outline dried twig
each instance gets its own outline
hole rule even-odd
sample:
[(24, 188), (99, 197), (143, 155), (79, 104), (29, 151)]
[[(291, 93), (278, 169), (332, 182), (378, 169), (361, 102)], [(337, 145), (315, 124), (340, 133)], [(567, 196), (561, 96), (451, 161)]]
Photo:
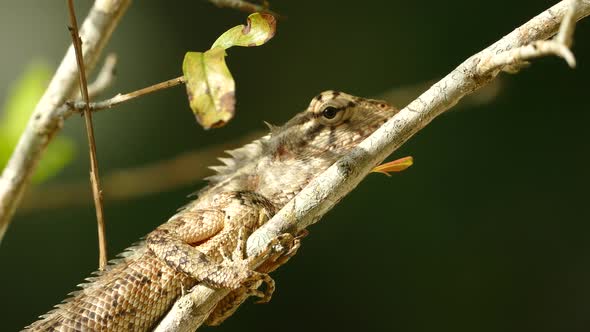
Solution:
[[(53, 77), (47, 89), (35, 108), (23, 133), (0, 178), (0, 240), (1, 240), (10, 222), (16, 208), (31, 178), (37, 164), (50, 141), (61, 128), (64, 120), (64, 115), (59, 108), (71, 94), (78, 78), (78, 74), (75, 53), (72, 45)], [(90, 71), (94, 66), (103, 48), (117, 24), (131, 2), (130, 0), (96, 0), (80, 30), (81, 37), (84, 41), (82, 47), (86, 70)]]
[(83, 57), (81, 47), (81, 40), (78, 31), (78, 27), (73, 0), (67, 0), (68, 11), (70, 20), (70, 24), (69, 29), (74, 47), (79, 74), (80, 90), (86, 105), (86, 107), (83, 113), (84, 117), (89, 147), (90, 167), (90, 181), (92, 189), (95, 208), (97, 219), (99, 248), (99, 269), (104, 269), (107, 264), (107, 257), (106, 236), (102, 197), (102, 192), (100, 184), (100, 179), (98, 171), (98, 163), (96, 153), (96, 147), (92, 117), (92, 113), (88, 107), (90, 100)]
[[(185, 83), (184, 75), (179, 77), (162, 82), (128, 93), (122, 94), (118, 94), (111, 98), (106, 100), (89, 104), (90, 111), (97, 111), (111, 108), (120, 104), (142, 96), (148, 94), (172, 87)], [(87, 108), (85, 102), (81, 101), (74, 102), (66, 102), (58, 111), (64, 116), (68, 116), (75, 111), (82, 111)]]
[[(315, 222), (358, 184), (375, 166), (436, 117), (456, 104), (460, 99), (491, 82), (499, 71), (481, 73), (479, 67), (481, 60), (493, 54), (527, 45), (537, 40), (545, 40), (556, 33), (561, 22), (570, 8), (570, 2), (561, 2), (534, 18), (483, 51), (469, 58), (407, 106), (364, 141), (348, 155), (341, 159), (307, 186), (266, 224), (256, 231), (248, 240), (248, 254), (264, 249), (269, 240), (284, 232), (294, 232), (307, 227)], [(214, 290), (204, 285), (197, 285), (190, 293), (180, 298), (155, 331), (193, 331), (202, 324), (210, 311), (227, 290)], [(590, 15), (590, 0), (585, 0), (577, 4), (573, 17), (575, 21)]]
[(270, 14), (274, 16), (278, 19), (283, 19), (284, 17), (277, 13), (270, 10), (269, 9), (267, 4), (261, 5), (255, 4), (247, 1), (241, 0), (210, 0), (208, 1), (218, 7), (223, 8), (223, 7), (236, 9), (241, 11), (249, 13), (260, 12), (265, 12)]

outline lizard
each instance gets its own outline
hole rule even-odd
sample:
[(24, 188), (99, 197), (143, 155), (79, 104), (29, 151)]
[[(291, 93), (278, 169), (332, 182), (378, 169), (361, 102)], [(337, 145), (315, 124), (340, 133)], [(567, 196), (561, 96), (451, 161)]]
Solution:
[[(238, 149), (226, 151), (232, 158), (218, 158), (224, 165), (211, 167), (216, 173), (207, 178), (208, 185), (199, 191), (196, 199), (181, 209), (166, 222), (147, 235), (142, 241), (124, 251), (117, 259), (110, 261), (105, 270), (96, 272), (64, 301), (25, 329), (31, 331), (146, 331), (152, 330), (183, 292), (200, 283), (215, 288), (224, 288), (230, 290), (229, 294), (216, 305), (205, 323), (209, 325), (218, 325), (230, 316), (250, 296), (258, 297), (260, 302), (269, 302), (275, 287), (274, 281), (268, 274), (283, 264), (297, 252), (302, 234), (285, 234), (273, 240), (267, 248), (255, 256), (247, 257), (245, 251), (247, 237), (268, 220), (311, 181), (397, 113), (398, 109), (382, 101), (357, 97), (341, 92), (329, 90), (321, 93), (312, 99), (307, 109), (279, 127), (270, 125), (270, 133)], [(264, 263), (256, 269), (250, 268), (252, 261), (261, 259)], [(275, 252), (271, 249), (277, 244), (284, 244), (285, 251)]]

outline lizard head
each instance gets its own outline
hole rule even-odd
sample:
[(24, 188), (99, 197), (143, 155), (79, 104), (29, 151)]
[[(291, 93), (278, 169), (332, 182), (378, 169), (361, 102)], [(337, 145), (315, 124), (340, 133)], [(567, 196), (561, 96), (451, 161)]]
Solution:
[(271, 134), (235, 150), (227, 151), (232, 157), (219, 159), (226, 165), (210, 167), (218, 173), (208, 178), (212, 190), (247, 190), (254, 191), (272, 200), (278, 206), (282, 206), (298, 192), (313, 178), (326, 169), (371, 134), (396, 113), (397, 109), (382, 101), (362, 98), (335, 91), (326, 91), (313, 98), (307, 110), (298, 114), (281, 127), (271, 126)]
[(293, 157), (298, 158), (319, 156), (333, 162), (342, 156), (381, 126), (386, 121), (399, 111), (383, 101), (356, 97), (345, 93), (330, 90), (321, 93), (313, 98), (307, 110), (299, 114), (275, 131), (280, 137), (276, 137), (275, 154), (278, 158), (285, 157)]

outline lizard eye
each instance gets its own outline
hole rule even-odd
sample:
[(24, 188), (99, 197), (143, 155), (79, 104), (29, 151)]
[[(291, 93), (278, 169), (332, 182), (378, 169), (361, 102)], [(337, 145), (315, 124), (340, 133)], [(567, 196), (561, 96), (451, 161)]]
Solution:
[(337, 108), (330, 106), (328, 107), (326, 107), (322, 112), (322, 116), (325, 118), (330, 120), (335, 118), (339, 111)]
[(344, 118), (344, 113), (346, 113), (344, 108), (339, 108), (332, 106), (327, 106), (322, 110), (321, 115), (320, 121), (327, 125), (336, 125), (340, 123)]

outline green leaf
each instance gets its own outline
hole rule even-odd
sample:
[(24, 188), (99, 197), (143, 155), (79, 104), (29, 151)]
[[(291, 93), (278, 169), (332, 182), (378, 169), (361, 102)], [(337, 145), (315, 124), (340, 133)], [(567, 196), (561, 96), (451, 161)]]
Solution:
[[(0, 169), (4, 168), (22, 133), (38, 101), (44, 92), (52, 72), (51, 68), (45, 63), (38, 61), (34, 61), (25, 68), (23, 73), (12, 85), (9, 89), (0, 117)], [(52, 141), (40, 162), (33, 177), (33, 181), (40, 182), (54, 175), (73, 159), (74, 151), (74, 143), (64, 137), (58, 137)]]
[(226, 49), (235, 46), (242, 46), (246, 47), (259, 46), (265, 43), (273, 37), (276, 31), (276, 20), (272, 15), (265, 13), (254, 13), (248, 16), (247, 23), (246, 25), (240, 25), (230, 29), (220, 36), (213, 44), (211, 48), (219, 47)]
[(217, 47), (203, 53), (199, 52), (190, 52), (186, 53), (183, 63), (183, 69), (190, 106), (198, 122), (206, 129), (220, 127), (226, 124), (234, 115), (235, 101), (235, 84), (233, 78), (226, 65), (225, 60), (225, 49)]

